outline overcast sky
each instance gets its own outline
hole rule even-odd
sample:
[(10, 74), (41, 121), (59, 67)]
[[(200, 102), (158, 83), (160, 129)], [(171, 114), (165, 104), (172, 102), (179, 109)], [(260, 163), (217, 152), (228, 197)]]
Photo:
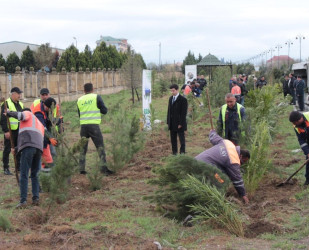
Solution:
[[(1, 25), (0, 42), (17, 41), (39, 44), (49, 42), (51, 46), (64, 49), (76, 42), (73, 37), (77, 39), (77, 47), (81, 52), (87, 43), (93, 50), (96, 46), (95, 42), (102, 36), (111, 36), (117, 38), (127, 38), (135, 51), (141, 53), (147, 63), (152, 62), (159, 63), (159, 43), (161, 43), (161, 63), (182, 62), (190, 49), (196, 56), (200, 53), (203, 57), (209, 53), (221, 58), (234, 61), (244, 60), (257, 55), (279, 44), (283, 47), (279, 51), (280, 55), (288, 55), (288, 48), (284, 43), (290, 39), (293, 43), (290, 50), (290, 56), (299, 60), (300, 45), (298, 40), (294, 40), (297, 35), (301, 34), (306, 37), (302, 41), (302, 59), (307, 59), (309, 55), (309, 0), (295, 0), (291, 1), (283, 0), (232, 0), (206, 0), (202, 1), (192, 0), (166, 1), (158, 0), (154, 1), (148, 0), (89, 0), (85, 1), (59, 0), (48, 1), (24, 0), (2, 0), (0, 4), (0, 21)], [(278, 50), (272, 53), (278, 54)], [(266, 57), (270, 58), (270, 52)]]

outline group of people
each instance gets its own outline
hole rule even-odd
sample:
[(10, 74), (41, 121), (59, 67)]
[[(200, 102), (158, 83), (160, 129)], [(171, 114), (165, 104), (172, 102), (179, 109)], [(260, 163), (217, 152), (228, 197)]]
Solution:
[[(10, 96), (1, 106), (1, 126), (4, 134), (3, 166), (5, 175), (12, 175), (9, 166), (9, 155), (12, 152), (16, 158), (16, 169), (20, 174), (19, 182), (20, 190), (20, 201), (16, 208), (23, 208), (27, 206), (27, 198), (29, 171), (32, 184), (32, 205), (39, 205), (39, 192), (40, 188), (38, 176), (39, 172), (45, 173), (49, 173), (54, 163), (56, 156), (56, 152), (55, 147), (58, 143), (57, 136), (63, 132), (63, 119), (60, 115), (60, 108), (55, 99), (51, 97), (48, 89), (44, 88), (40, 90), (40, 99), (36, 99), (32, 104), (30, 109), (25, 107), (20, 100), (22, 92), (18, 87), (13, 87), (10, 92)], [(101, 114), (107, 114), (107, 109), (101, 96), (93, 93), (93, 86), (91, 82), (84, 85), (84, 95), (79, 98), (77, 102), (77, 108), (81, 127), (80, 136), (92, 139), (97, 149), (101, 161), (100, 168), (102, 174), (109, 175), (114, 173), (107, 166), (103, 138), (99, 125), (101, 122)], [(83, 146), (80, 156), (79, 162), (80, 168), (80, 174), (87, 174), (85, 167), (85, 162), (88, 145), (88, 141)]]
[(185, 97), (186, 97), (191, 93), (196, 97), (200, 97), (201, 94), (205, 86), (206, 88), (207, 86), (207, 82), (204, 76), (205, 75), (201, 75), (191, 81), (187, 81), (187, 83), (183, 85), (181, 89), (184, 96)]
[(304, 92), (306, 85), (304, 81), (301, 76), (302, 75), (297, 75), (296, 79), (292, 73), (289, 74), (285, 74), (284, 78), (283, 87), (283, 91), (284, 97), (288, 95), (288, 94), (291, 95), (292, 99), (291, 104), (294, 105), (296, 104), (296, 100), (297, 100), (299, 111), (304, 111)]
[[(240, 169), (240, 165), (248, 161), (250, 157), (249, 151), (240, 149), (238, 145), (240, 134), (240, 124), (245, 118), (245, 108), (240, 104), (236, 102), (236, 98), (232, 93), (228, 93), (225, 97), (226, 104), (221, 107), (218, 122), (217, 132), (213, 129), (209, 135), (210, 141), (214, 146), (211, 148), (206, 150), (195, 157), (196, 159), (219, 168), (223, 172), (228, 175), (238, 193), (242, 198), (245, 203), (249, 202), (246, 193)], [(169, 128), (172, 147), (172, 154), (177, 155), (178, 151), (177, 140), (177, 136), (179, 137), (180, 145), (180, 154), (186, 154), (185, 132), (187, 129), (186, 114), (187, 116), (188, 103), (186, 98), (179, 93), (179, 88), (177, 84), (173, 84), (170, 86), (171, 96), (168, 102), (167, 118), (168, 130)]]

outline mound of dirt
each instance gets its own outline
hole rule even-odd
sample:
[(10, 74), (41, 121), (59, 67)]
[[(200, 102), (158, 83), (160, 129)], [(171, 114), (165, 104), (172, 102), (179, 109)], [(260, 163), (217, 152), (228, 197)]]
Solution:
[(52, 244), (56, 244), (62, 242), (64, 242), (68, 238), (73, 235), (77, 233), (76, 232), (72, 227), (65, 225), (63, 226), (57, 226), (52, 230), (51, 235), (50, 241)]
[(248, 225), (245, 231), (245, 237), (250, 238), (254, 238), (258, 236), (259, 235), (266, 233), (277, 233), (281, 231), (280, 227), (274, 224), (261, 220)]

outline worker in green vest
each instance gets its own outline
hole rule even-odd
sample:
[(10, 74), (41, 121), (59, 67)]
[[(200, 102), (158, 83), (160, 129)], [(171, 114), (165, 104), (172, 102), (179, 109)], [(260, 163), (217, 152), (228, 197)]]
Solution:
[(240, 104), (236, 102), (236, 99), (234, 95), (230, 93), (228, 93), (225, 97), (226, 104), (225, 104), (221, 107), (218, 119), (218, 122), (217, 131), (220, 136), (231, 141), (236, 145), (238, 145), (241, 133), (240, 128), (240, 122), (242, 122), (245, 118), (245, 108)]
[[(4, 102), (1, 107), (1, 126), (4, 133), (4, 144), (3, 157), (2, 161), (3, 161), (4, 174), (7, 175), (12, 175), (12, 174), (9, 169), (9, 156), (11, 151), (10, 134), (6, 116), (4, 115), (5, 107)], [(17, 87), (13, 87), (11, 90), (11, 95), (6, 101), (7, 108), (9, 111), (22, 112), (24, 106), (22, 102), (20, 102), (21, 95), (22, 91)], [(14, 145), (15, 146), (17, 146), (17, 142), (19, 129), (19, 122), (16, 118), (10, 117), (9, 120), (11, 128), (11, 133)], [(20, 161), (20, 157), (18, 154), (17, 156), (17, 169), (19, 170)]]
[[(92, 83), (86, 83), (84, 86), (84, 93), (86, 94), (79, 98), (77, 102), (78, 110), (78, 114), (80, 118), (80, 123), (81, 127), (80, 136), (82, 137), (91, 138), (97, 149), (99, 155), (101, 167), (100, 168), (101, 173), (108, 175), (113, 174), (113, 172), (107, 168), (106, 159), (106, 154), (105, 154), (103, 138), (99, 125), (101, 124), (101, 114), (107, 114), (107, 108), (105, 105), (101, 96), (93, 93), (93, 87)], [(80, 174), (86, 174), (85, 166), (86, 160), (86, 155), (88, 147), (88, 140), (86, 144), (85, 144), (81, 153), (79, 162), (80, 166)]]

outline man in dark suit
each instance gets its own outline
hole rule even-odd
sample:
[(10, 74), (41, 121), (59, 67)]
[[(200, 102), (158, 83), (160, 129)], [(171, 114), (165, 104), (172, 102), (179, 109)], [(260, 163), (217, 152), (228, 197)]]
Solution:
[(179, 88), (177, 84), (172, 84), (170, 87), (171, 92), (172, 96), (169, 99), (168, 109), (167, 116), (167, 122), (170, 133), (172, 148), (172, 152), (175, 156), (176, 155), (178, 151), (177, 142), (177, 133), (179, 138), (181, 146), (180, 149), (180, 154), (185, 153), (185, 135), (184, 133), (187, 129), (186, 117), (187, 113), (188, 104), (187, 99), (180, 95), (178, 90)]

